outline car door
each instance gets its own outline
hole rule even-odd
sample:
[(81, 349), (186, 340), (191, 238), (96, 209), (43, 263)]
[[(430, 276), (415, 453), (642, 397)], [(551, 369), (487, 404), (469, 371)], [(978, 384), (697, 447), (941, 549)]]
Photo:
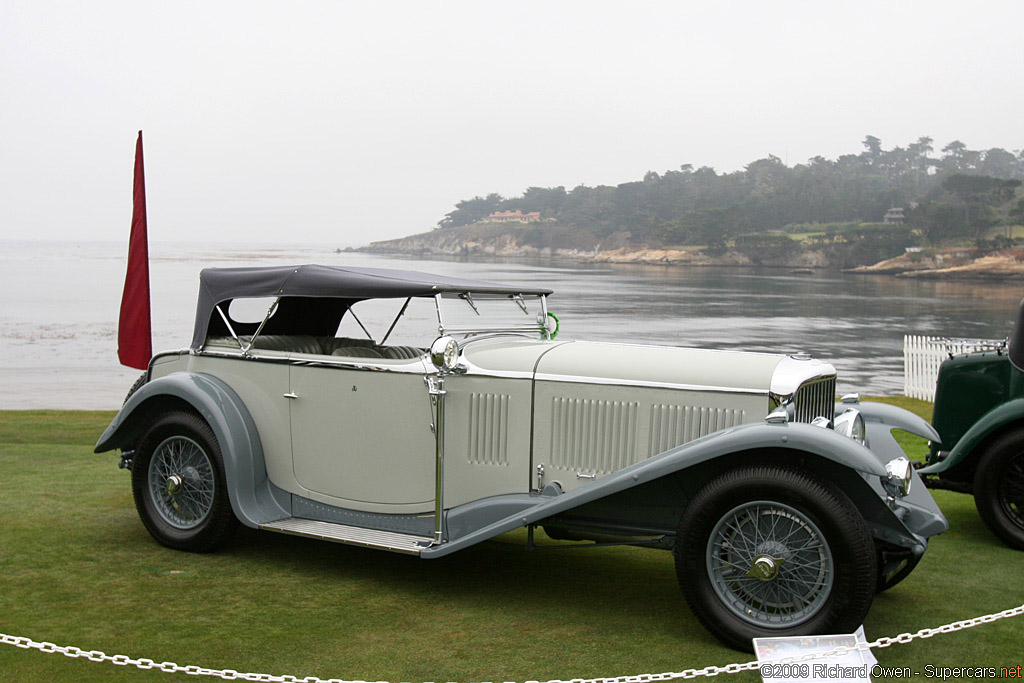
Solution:
[(432, 412), (424, 380), (426, 368), (422, 359), (402, 360), (376, 360), (371, 365), (364, 359), (353, 359), (353, 363), (314, 364), (293, 364), (290, 369), (289, 386), (291, 435), (294, 473), (298, 483), (310, 492), (309, 497), (335, 506), (381, 513), (415, 513), (432, 511), (435, 487), (435, 441), (431, 430)]

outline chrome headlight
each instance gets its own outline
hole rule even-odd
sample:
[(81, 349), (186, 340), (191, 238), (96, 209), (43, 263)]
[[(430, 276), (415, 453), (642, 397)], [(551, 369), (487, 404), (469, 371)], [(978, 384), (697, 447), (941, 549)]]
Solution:
[(909, 494), (912, 483), (913, 468), (908, 458), (902, 456), (888, 462), (885, 467), (887, 475), (887, 480), (883, 482), (884, 487), (890, 494), (895, 496), (904, 497)]
[(834, 419), (834, 431), (850, 438), (856, 441), (862, 445), (866, 443), (866, 431), (863, 417), (859, 411), (855, 409), (849, 409)]
[(435, 340), (430, 347), (430, 357), (433, 364), (440, 370), (446, 372), (452, 372), (455, 370), (459, 356), (459, 350), (457, 341), (453, 338), (448, 336), (442, 336)]

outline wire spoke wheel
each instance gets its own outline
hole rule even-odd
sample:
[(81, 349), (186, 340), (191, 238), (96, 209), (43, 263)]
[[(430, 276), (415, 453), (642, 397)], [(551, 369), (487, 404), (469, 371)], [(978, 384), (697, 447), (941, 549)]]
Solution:
[(222, 545), (238, 526), (229, 498), (223, 456), (216, 436), (208, 424), (194, 412), (171, 411), (156, 418), (148, 430), (140, 439), (133, 458), (132, 473), (132, 488), (137, 510), (143, 523), (154, 538), (167, 547), (194, 552), (208, 552)]
[(150, 461), (148, 475), (149, 491), (159, 515), (171, 526), (178, 529), (192, 529), (202, 524), (212, 509), (214, 500), (215, 479), (212, 464), (209, 457), (200, 445), (191, 439), (183, 436), (173, 436), (166, 439), (157, 446)]
[(674, 550), (677, 577), (687, 603), (703, 625), (727, 645), (752, 652), (752, 638), (851, 632), (863, 622), (878, 584), (877, 552), (871, 534), (858, 508), (840, 488), (825, 478), (796, 467), (771, 462), (728, 469), (706, 483), (687, 503), (679, 523)]
[(811, 520), (794, 508), (773, 501), (754, 501), (736, 507), (724, 515), (711, 534), (707, 548), (707, 568), (716, 594), (737, 616), (760, 626), (787, 626), (800, 623), (816, 614), (824, 605), (830, 593), (834, 578), (833, 559), (824, 535)]

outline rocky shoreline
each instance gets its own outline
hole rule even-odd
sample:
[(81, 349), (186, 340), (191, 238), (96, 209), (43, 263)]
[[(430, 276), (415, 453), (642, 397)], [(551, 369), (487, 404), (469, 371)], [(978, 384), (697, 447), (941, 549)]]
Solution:
[(846, 270), (853, 273), (890, 275), (903, 278), (938, 279), (1024, 280), (1024, 250), (1005, 250), (984, 253), (976, 249), (951, 249), (931, 253), (909, 252), (894, 258), (871, 265)]
[[(629, 241), (630, 234), (614, 234), (600, 241), (589, 235), (546, 232), (544, 241), (530, 240), (530, 232), (503, 228), (491, 231), (481, 230), (479, 225), (429, 232), (398, 239), (375, 242), (350, 251), (370, 253), (469, 258), (548, 259), (592, 263), (707, 267), (761, 267), (786, 268), (802, 273), (818, 270), (839, 270), (824, 251), (811, 248), (798, 248), (776, 255), (759, 254), (754, 258), (738, 250), (728, 249), (712, 252), (700, 247), (654, 247)], [(995, 280), (1024, 280), (1024, 250), (981, 251), (973, 248), (961, 248), (908, 252), (882, 262), (842, 270), (850, 273), (915, 278)]]
[(632, 242), (630, 233), (616, 233), (600, 240), (590, 234), (546, 227), (543, 240), (531, 240), (530, 230), (502, 228), (493, 230), (477, 225), (434, 231), (397, 239), (375, 242), (351, 251), (370, 253), (470, 258), (549, 259), (593, 263), (684, 266), (769, 267), (800, 269), (824, 269), (830, 266), (826, 253), (817, 250), (800, 249), (773, 256), (761, 254), (755, 259), (738, 250), (729, 249), (711, 252), (701, 247), (653, 247), (643, 243)]

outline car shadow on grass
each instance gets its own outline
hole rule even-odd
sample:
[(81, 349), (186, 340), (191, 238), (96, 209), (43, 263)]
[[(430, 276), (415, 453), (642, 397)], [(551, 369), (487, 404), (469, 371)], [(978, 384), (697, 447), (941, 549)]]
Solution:
[(507, 543), (485, 542), (445, 557), (429, 560), (394, 553), (242, 528), (222, 552), (263, 565), (264, 571), (281, 573), (282, 577), (298, 573), (328, 577), (331, 581), (369, 583), (375, 592), (390, 591), (397, 600), (421, 600), (426, 596), (454, 607), (462, 606), (477, 609), (505, 609), (510, 605), (523, 612), (541, 615), (558, 611), (570, 614), (573, 622), (607, 621), (610, 615), (618, 615), (634, 629), (674, 637), (706, 639), (714, 643), (689, 610), (678, 587), (671, 553), (662, 550), (629, 547), (537, 549), (528, 552), (523, 546), (507, 544), (525, 541), (525, 532), (501, 538)]

